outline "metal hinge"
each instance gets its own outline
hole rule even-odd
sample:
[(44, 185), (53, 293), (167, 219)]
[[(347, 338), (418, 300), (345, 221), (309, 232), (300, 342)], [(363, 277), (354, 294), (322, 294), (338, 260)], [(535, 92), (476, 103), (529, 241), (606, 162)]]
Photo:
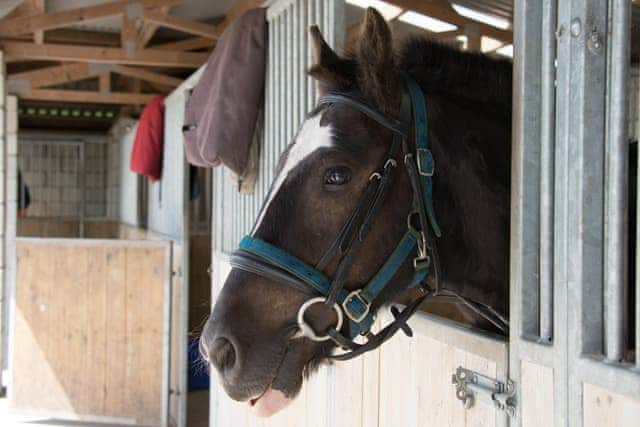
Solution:
[(507, 380), (506, 384), (499, 381), (467, 369), (462, 367), (458, 367), (452, 377), (452, 382), (456, 387), (456, 396), (462, 403), (466, 410), (471, 408), (477, 399), (493, 405), (498, 409), (505, 412), (510, 416), (514, 416), (516, 408), (515, 403), (515, 387), (513, 381)]

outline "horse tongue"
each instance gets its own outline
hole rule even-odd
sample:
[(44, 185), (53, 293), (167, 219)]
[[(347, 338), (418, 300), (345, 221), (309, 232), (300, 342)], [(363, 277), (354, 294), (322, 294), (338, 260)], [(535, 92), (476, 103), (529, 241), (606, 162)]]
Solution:
[(287, 406), (293, 399), (288, 398), (281, 392), (270, 387), (269, 387), (265, 393), (255, 401), (253, 400), (249, 402), (251, 410), (257, 417), (269, 417)]

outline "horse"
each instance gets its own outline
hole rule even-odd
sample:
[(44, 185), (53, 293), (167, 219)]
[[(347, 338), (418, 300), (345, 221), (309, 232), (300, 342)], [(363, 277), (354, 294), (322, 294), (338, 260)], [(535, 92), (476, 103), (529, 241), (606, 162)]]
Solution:
[[(355, 355), (378, 346), (398, 330), (411, 334), (406, 319), (420, 306), (430, 289), (440, 287), (451, 292), (432, 309), (475, 327), (497, 331), (489, 315), (480, 315), (482, 306), (502, 320), (507, 315), (509, 239), (511, 112), (511, 62), (462, 51), (418, 37), (396, 44), (388, 24), (375, 9), (366, 9), (357, 42), (349, 54), (339, 55), (329, 47), (316, 26), (310, 27), (314, 64), (307, 72), (316, 82), (320, 103), (309, 113), (277, 164), (276, 176), (249, 237), (242, 240), (239, 259), (228, 274), (199, 342), (203, 358), (213, 367), (223, 388), (232, 399), (246, 403), (259, 416), (268, 416), (282, 409), (297, 396), (305, 378), (312, 374), (319, 365), (335, 357), (341, 346)], [(408, 304), (402, 312), (395, 308), (396, 321), (383, 336), (373, 336), (366, 327), (359, 330), (372, 345), (355, 344), (348, 329), (394, 300)], [(368, 302), (358, 290), (383, 272), (390, 277)], [(326, 277), (332, 288), (323, 296), (308, 291), (309, 285), (323, 284)], [(430, 148), (416, 148), (419, 133), (424, 133)], [(348, 304), (365, 303), (364, 313), (349, 309)], [(425, 105), (424, 121), (418, 126), (420, 103)], [(426, 182), (430, 191), (425, 197), (417, 187)], [(404, 256), (395, 257), (406, 238)], [(413, 286), (420, 270), (419, 286)]]

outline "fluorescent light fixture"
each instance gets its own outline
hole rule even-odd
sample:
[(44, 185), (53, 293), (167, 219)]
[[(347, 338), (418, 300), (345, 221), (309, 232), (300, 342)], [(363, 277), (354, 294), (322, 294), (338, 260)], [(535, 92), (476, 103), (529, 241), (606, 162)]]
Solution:
[(390, 4), (384, 1), (378, 0), (346, 0), (346, 3), (362, 8), (366, 8), (371, 7), (376, 8), (387, 21), (395, 18), (402, 13), (403, 9), (399, 7)]
[(461, 48), (464, 50), (468, 49), (467, 48), (468, 39), (466, 35), (458, 35), (457, 37), (456, 35), (456, 40), (461, 43)]
[(456, 30), (457, 28), (456, 26), (444, 21), (429, 17), (412, 11), (409, 11), (402, 14), (398, 19), (404, 22), (427, 30), (433, 32), (438, 33)]
[(484, 52), (490, 52), (495, 51), (499, 48), (505, 43), (501, 41), (490, 37), (484, 36), (482, 36), (481, 41), (481, 51)]
[(503, 56), (513, 58), (513, 45), (509, 44), (496, 49), (496, 53)]
[(456, 12), (460, 15), (473, 20), (478, 21), (497, 28), (504, 29), (508, 29), (511, 27), (511, 23), (509, 21), (472, 9), (453, 3), (452, 2), (452, 6)]

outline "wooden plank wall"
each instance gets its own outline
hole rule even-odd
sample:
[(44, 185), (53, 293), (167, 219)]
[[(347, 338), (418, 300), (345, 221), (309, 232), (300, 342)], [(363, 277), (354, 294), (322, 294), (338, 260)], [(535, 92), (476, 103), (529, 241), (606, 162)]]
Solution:
[(616, 426), (617, 427), (636, 427), (639, 425), (640, 413), (640, 395), (635, 399), (612, 392), (592, 384), (583, 383), (583, 423), (584, 427)]
[(164, 321), (169, 269), (170, 243), (108, 240), (50, 239), (17, 239), (17, 279), (11, 372), (12, 386), (9, 390), (10, 407), (16, 412), (64, 418), (161, 425), (164, 349), (167, 333)]
[[(76, 219), (58, 219), (31, 217), (18, 218), (17, 225), (17, 237), (24, 237), (66, 238), (80, 238), (80, 221)], [(103, 239), (118, 237), (118, 223), (114, 221), (102, 220), (84, 221), (84, 238), (98, 238)]]

